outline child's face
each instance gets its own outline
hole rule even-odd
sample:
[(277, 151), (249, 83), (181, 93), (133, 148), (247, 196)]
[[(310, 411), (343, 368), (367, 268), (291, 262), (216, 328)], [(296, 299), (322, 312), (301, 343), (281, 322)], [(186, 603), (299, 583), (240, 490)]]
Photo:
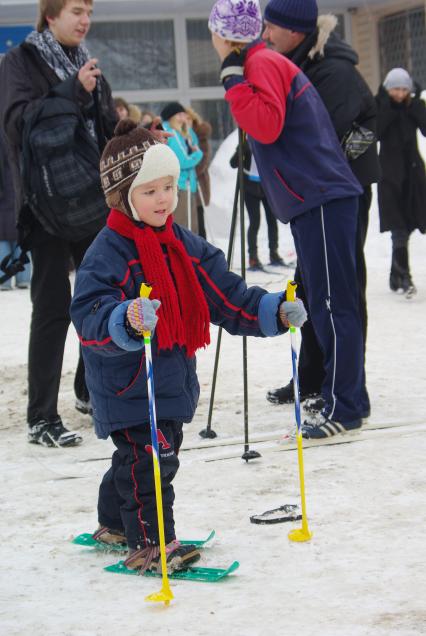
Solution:
[(393, 88), (388, 90), (389, 95), (394, 101), (398, 103), (402, 103), (408, 96), (409, 94), (409, 90), (405, 88)]
[(153, 227), (160, 227), (164, 225), (168, 217), (173, 211), (174, 194), (173, 177), (166, 176), (138, 186), (132, 191), (131, 197), (132, 203), (138, 215), (139, 220)]

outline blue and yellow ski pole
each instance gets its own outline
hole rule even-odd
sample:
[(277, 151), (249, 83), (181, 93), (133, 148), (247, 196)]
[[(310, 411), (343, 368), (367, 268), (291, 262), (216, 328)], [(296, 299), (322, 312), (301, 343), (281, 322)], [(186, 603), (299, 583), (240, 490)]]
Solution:
[[(297, 351), (296, 328), (290, 324), (291, 351), (292, 357), (293, 385), (294, 389), (295, 412), (297, 427), (297, 445), (301, 502), (302, 514), (302, 527), (289, 532), (288, 537), (291, 540), (297, 542), (303, 542), (311, 539), (312, 535), (308, 527), (306, 509), (304, 475), (303, 450), (301, 423), (301, 416), (300, 397), (297, 364)], [(297, 283), (293, 281), (288, 281), (286, 292), (286, 300), (295, 303)]]
[[(147, 601), (164, 602), (167, 606), (174, 597), (170, 587), (167, 570), (163, 508), (161, 482), (160, 463), (156, 413), (152, 357), (151, 342), (151, 331), (143, 331), (145, 349), (146, 367), (148, 389), (149, 409), (151, 433), (153, 464), (158, 524), (160, 547), (160, 551), (162, 578), (162, 587), (160, 591), (149, 595), (144, 599)], [(151, 287), (143, 283), (140, 290), (140, 296), (148, 298), (151, 292)]]

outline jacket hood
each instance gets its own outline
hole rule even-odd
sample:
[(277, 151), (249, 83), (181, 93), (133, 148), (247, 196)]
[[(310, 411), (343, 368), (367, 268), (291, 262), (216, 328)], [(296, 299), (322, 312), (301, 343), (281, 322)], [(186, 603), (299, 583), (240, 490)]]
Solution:
[(355, 65), (359, 62), (358, 54), (344, 41), (334, 32), (338, 22), (337, 17), (331, 14), (319, 16), (317, 22), (318, 36), (315, 44), (308, 53), (308, 57), (313, 60), (316, 56), (321, 57), (345, 59)]
[(212, 133), (212, 127), (209, 122), (203, 121), (198, 125), (194, 129), (196, 133), (199, 138), (207, 138), (211, 137)]

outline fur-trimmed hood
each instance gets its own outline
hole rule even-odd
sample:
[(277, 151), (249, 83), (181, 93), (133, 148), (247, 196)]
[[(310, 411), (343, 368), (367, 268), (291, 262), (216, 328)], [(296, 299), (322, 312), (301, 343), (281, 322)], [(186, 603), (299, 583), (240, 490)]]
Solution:
[(348, 60), (356, 66), (359, 61), (358, 54), (344, 41), (334, 32), (338, 22), (337, 17), (331, 14), (318, 16), (317, 25), (318, 33), (315, 44), (309, 51), (308, 56), (311, 60), (317, 57), (336, 57)]

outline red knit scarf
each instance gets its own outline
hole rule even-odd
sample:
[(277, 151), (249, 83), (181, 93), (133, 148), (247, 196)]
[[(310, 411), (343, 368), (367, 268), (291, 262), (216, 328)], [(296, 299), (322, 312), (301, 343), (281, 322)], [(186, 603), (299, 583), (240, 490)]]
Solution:
[[(135, 242), (146, 282), (152, 286), (151, 299), (155, 298), (161, 300), (161, 306), (158, 312), (159, 319), (156, 330), (159, 349), (172, 349), (175, 344), (181, 347), (186, 346), (187, 357), (192, 357), (197, 349), (204, 347), (210, 343), (210, 335), (209, 331), (210, 315), (203, 291), (194, 271), (193, 265), (183, 244), (175, 235), (173, 229), (173, 217), (169, 215), (164, 229), (156, 231), (150, 226), (139, 227), (127, 216), (119, 210), (112, 209), (107, 220), (108, 227), (124, 237), (131, 239)], [(166, 247), (170, 268), (167, 265), (162, 245)]]

